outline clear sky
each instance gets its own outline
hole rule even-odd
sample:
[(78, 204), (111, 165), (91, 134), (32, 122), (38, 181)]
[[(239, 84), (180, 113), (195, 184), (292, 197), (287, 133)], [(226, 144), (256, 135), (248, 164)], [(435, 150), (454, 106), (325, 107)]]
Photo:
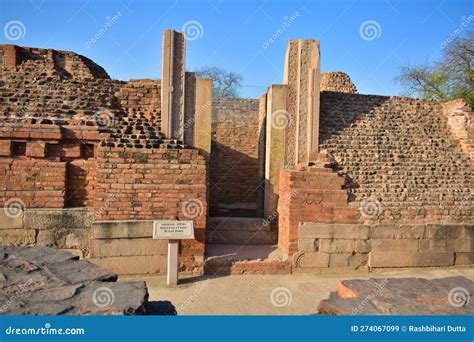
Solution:
[(85, 55), (104, 67), (112, 78), (126, 80), (133, 78), (161, 78), (162, 31), (167, 28), (186, 29), (190, 38), (187, 42), (187, 69), (191, 71), (203, 66), (216, 66), (243, 74), (242, 97), (259, 97), (269, 84), (282, 83), (284, 59), (288, 38), (313, 38), (321, 41), (321, 71), (346, 71), (363, 94), (399, 95), (403, 91), (393, 80), (402, 65), (423, 63), (428, 60), (435, 60), (441, 55), (443, 43), (452, 35), (462, 35), (474, 28), (474, 0), (361, 0), (331, 1), (301, 0), (297, 1), (235, 0), (174, 0), (162, 1), (140, 0), (103, 1), (81, 0), (0, 0), (1, 42), (27, 46), (69, 50)]

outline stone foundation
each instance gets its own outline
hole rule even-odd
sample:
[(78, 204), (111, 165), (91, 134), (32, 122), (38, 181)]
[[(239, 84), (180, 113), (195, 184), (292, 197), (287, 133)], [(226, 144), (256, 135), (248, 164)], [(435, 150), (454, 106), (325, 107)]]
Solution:
[(305, 271), (322, 268), (385, 268), (408, 267), (438, 267), (472, 265), (474, 261), (474, 225), (450, 224), (395, 225), (385, 224), (368, 225), (360, 224), (333, 224), (304, 222), (299, 225), (298, 251), (293, 257), (293, 269)]

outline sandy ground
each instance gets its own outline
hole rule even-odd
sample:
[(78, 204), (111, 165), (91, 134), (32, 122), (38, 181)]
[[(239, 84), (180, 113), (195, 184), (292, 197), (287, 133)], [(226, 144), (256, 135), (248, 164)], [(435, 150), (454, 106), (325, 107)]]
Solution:
[(358, 279), (376, 277), (409, 277), (436, 278), (454, 276), (464, 276), (474, 281), (474, 268), (417, 269), (386, 271), (357, 274), (327, 274), (323, 275), (309, 274), (277, 275), (245, 275), (223, 276), (206, 276), (182, 279), (178, 286), (171, 287), (166, 286), (166, 276), (132, 277), (121, 277), (121, 280), (145, 280), (149, 290), (150, 301), (170, 301), (175, 307), (179, 315), (305, 315), (317, 313), (317, 306), (320, 300), (328, 297), (329, 293), (334, 290), (339, 281), (345, 279)]

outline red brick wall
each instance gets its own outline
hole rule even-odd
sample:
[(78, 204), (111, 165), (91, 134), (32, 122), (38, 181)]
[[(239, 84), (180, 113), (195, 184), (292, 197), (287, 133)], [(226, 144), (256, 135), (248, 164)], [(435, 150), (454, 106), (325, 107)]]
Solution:
[(64, 206), (65, 186), (65, 163), (39, 160), (26, 160), (6, 158), (0, 160), (0, 205), (3, 206), (8, 200), (18, 199), (22, 201), (25, 207), (36, 208), (60, 208)]
[(247, 203), (254, 207), (253, 211), (255, 216), (259, 197), (259, 184), (260, 186), (258, 157), (259, 147), (259, 100), (246, 99), (216, 98), (213, 102), (212, 143), (211, 151), (210, 172), (211, 181), (210, 186), (210, 203), (211, 215), (222, 216), (222, 210), (218, 208), (218, 204), (226, 204)]
[(314, 171), (300, 171), (284, 170), (280, 171), (280, 195), (278, 204), (279, 220), (279, 246), (288, 253), (292, 254), (297, 251), (298, 229), (300, 222), (350, 223), (354, 223), (358, 222), (358, 213), (357, 208), (348, 207), (348, 194), (346, 190), (341, 190), (345, 180), (341, 177), (327, 169), (314, 169)]
[(132, 149), (101, 147), (98, 152), (97, 165), (96, 191), (94, 209), (96, 220), (142, 220), (165, 219), (194, 220), (196, 240), (190, 240), (181, 242), (180, 259), (183, 269), (188, 269), (195, 265), (196, 257), (201, 258), (204, 254), (204, 233), (206, 222), (207, 207), (206, 166), (204, 157), (198, 154), (198, 150), (190, 149), (173, 150), (161, 149)]

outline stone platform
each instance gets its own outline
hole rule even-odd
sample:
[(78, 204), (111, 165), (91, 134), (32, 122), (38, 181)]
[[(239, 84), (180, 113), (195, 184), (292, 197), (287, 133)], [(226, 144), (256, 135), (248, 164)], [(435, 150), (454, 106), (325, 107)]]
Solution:
[(0, 314), (5, 315), (124, 315), (147, 314), (148, 292), (146, 284), (142, 281), (126, 282), (116, 282), (117, 278), (116, 274), (83, 260), (79, 260), (79, 257), (67, 252), (45, 247), (10, 247), (0, 246)]
[(430, 280), (421, 278), (380, 278), (344, 280), (337, 284), (336, 291), (330, 293), (329, 299), (323, 299), (319, 304), (318, 308), (319, 314), (328, 315), (474, 315), (474, 304), (470, 300), (474, 292), (474, 282), (462, 276), (439, 278)]

